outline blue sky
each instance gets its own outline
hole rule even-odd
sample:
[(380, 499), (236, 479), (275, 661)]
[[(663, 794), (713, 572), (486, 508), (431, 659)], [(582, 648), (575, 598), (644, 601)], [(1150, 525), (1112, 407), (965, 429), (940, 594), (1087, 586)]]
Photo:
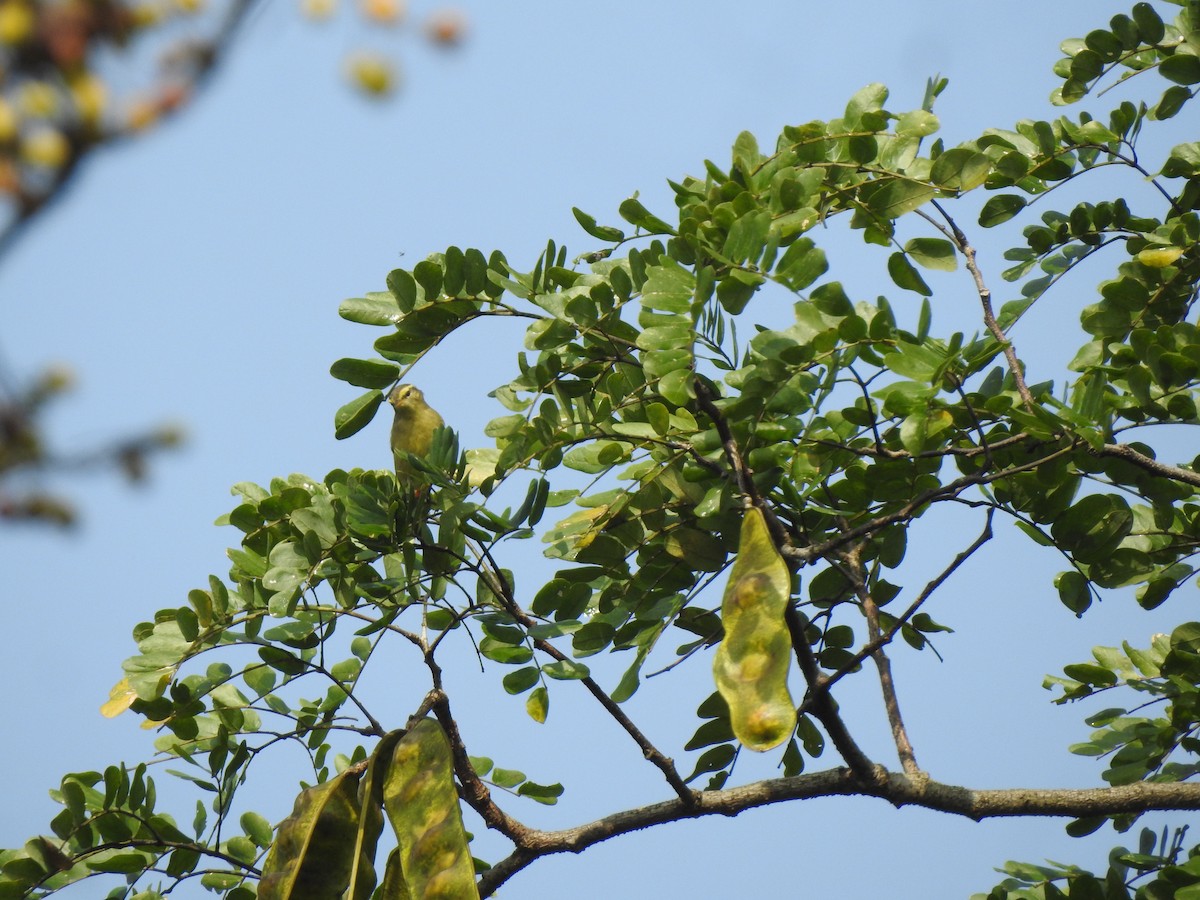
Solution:
[[(937, 108), (948, 145), (1024, 117), (1047, 118), (1058, 42), (1105, 23), (1124, 4), (1078, 0), (973, 6), (949, 2), (823, 4), (616, 1), (603, 6), (541, 2), (472, 4), (469, 42), (449, 55), (397, 36), (408, 82), (400, 98), (380, 105), (352, 94), (339, 79), (344, 53), (370, 43), (347, 16), (315, 26), (284, 2), (264, 5), (203, 97), (179, 119), (133, 143), (97, 154), (66, 201), (43, 217), (0, 267), (1, 345), (9, 369), (27, 374), (54, 360), (74, 366), (81, 384), (51, 415), (52, 433), (64, 446), (177, 420), (191, 436), (183, 452), (155, 463), (150, 485), (136, 489), (102, 477), (66, 482), (84, 517), (74, 535), (8, 528), (0, 536), (6, 633), (0, 676), (7, 685), (0, 846), (15, 846), (46, 826), (55, 809), (45, 794), (64, 772), (146, 758), (152, 738), (130, 717), (104, 721), (96, 712), (131, 652), (130, 628), (227, 568), (223, 551), (236, 535), (210, 523), (233, 505), (229, 485), (297, 472), (390, 465), (383, 421), (345, 442), (332, 438), (332, 412), (354, 393), (327, 374), (333, 359), (367, 355), (376, 332), (338, 319), (340, 300), (382, 287), (387, 272), (449, 246), (501, 248), (517, 268), (529, 268), (550, 236), (574, 252), (591, 248), (569, 212), (574, 205), (614, 222), (618, 203), (636, 190), (649, 208), (672, 211), (666, 179), (701, 173), (705, 157), (723, 163), (739, 130), (770, 144), (782, 125), (839, 116), (849, 95), (870, 81), (889, 84), (895, 111), (919, 107), (926, 79), (939, 71), (951, 81)], [(777, 896), (963, 896), (990, 888), (1004, 859), (1059, 859), (1101, 865), (1111, 832), (1088, 845), (1064, 837), (1061, 822), (967, 822), (863, 799), (785, 805), (726, 820), (683, 823), (617, 839), (583, 854), (543, 860), (505, 886), (506, 898), (737, 896), (754, 884)], [(1187, 615), (1174, 606), (1150, 615), (1117, 597), (1077, 621), (1052, 595), (1052, 558), (999, 556), (967, 567), (949, 587), (935, 616), (958, 630), (938, 644), (947, 661), (900, 651), (895, 667), (919, 760), (938, 779), (977, 787), (1093, 785), (1097, 766), (1064, 750), (1087, 735), (1080, 710), (1052, 708), (1040, 677), (1124, 637), (1139, 645)], [(669, 795), (631, 745), (569, 685), (558, 684), (548, 724), (539, 727), (465, 656), (458, 694), (471, 751), (569, 789), (558, 809), (511, 807), (543, 827), (563, 827)], [(520, 338), (514, 333), (468, 335), (413, 375), (468, 446), (483, 446), (483, 424), (501, 412), (485, 395), (508, 376)], [(629, 707), (690, 772), (691, 713), (710, 687), (648, 682)], [(866, 679), (839, 699), (869, 752), (893, 766), (876, 688)], [(860, 265), (851, 243), (831, 252), (832, 272), (868, 296), (900, 293)], [(424, 690), (398, 663), (395, 682), (370, 687), (400, 723)], [(257, 806), (274, 821), (289, 811), (301, 770), (279, 769)], [(1018, 347), (1055, 347), (1058, 329), (1075, 327), (1076, 303), (1018, 334)], [(917, 528), (935, 550), (914, 562), (913, 579), (944, 566), (937, 529), (978, 528), (974, 520), (937, 520)], [(934, 299), (936, 315), (958, 315), (972, 295), (947, 283)], [(773, 775), (773, 758), (739, 769), (738, 778)], [(481, 856), (499, 857), (504, 845), (481, 836)], [(192, 798), (176, 814), (190, 821)]]

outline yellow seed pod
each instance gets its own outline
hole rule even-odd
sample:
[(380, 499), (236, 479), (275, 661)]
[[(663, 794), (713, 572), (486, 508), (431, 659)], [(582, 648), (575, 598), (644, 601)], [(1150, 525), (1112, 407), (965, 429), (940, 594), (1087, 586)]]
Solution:
[(796, 726), (796, 712), (787, 685), (792, 649), (784, 615), (790, 594), (790, 575), (771, 538), (761, 510), (750, 508), (743, 519), (738, 552), (723, 599), (722, 616), (725, 634), (716, 652), (713, 669), (716, 686), (729, 707), (732, 730), (740, 742), (750, 750), (769, 751), (787, 739)]

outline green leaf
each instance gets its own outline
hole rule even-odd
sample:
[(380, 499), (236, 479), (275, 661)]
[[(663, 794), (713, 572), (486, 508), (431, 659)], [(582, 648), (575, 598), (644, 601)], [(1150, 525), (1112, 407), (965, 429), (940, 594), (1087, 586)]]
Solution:
[(645, 232), (653, 234), (675, 234), (674, 230), (667, 223), (651, 214), (640, 202), (636, 197), (631, 197), (622, 202), (619, 207), (619, 213), (626, 221)]
[[(647, 267), (645, 284), (642, 289), (642, 303), (646, 307), (665, 312), (680, 314), (690, 314), (695, 290), (695, 275), (671, 259), (664, 257), (659, 264)], [(690, 325), (690, 320), (684, 323)]]
[(1087, 562), (1094, 562), (1111, 555), (1116, 546), (1130, 531), (1133, 525), (1133, 515), (1126, 501), (1118, 495), (1095, 494), (1084, 497), (1055, 519), (1051, 527), (1051, 533), (1056, 541), (1074, 553), (1077, 559)]
[(334, 420), (335, 428), (335, 437), (340, 440), (350, 437), (370, 423), (384, 398), (381, 392), (377, 390), (373, 390), (340, 407), (335, 414)]
[(991, 158), (985, 154), (969, 148), (954, 148), (945, 152), (934, 161), (929, 179), (943, 188), (964, 192), (972, 190), (984, 183), (992, 167)]
[(587, 678), (590, 674), (587, 665), (569, 660), (559, 660), (547, 664), (542, 667), (543, 673), (550, 678), (560, 680), (571, 680)]
[(1164, 24), (1156, 9), (1148, 2), (1138, 2), (1133, 7), (1131, 11), (1132, 18), (1143, 41), (1148, 44), (1155, 45), (1162, 41), (1165, 34)]
[(1060, 600), (1066, 607), (1077, 615), (1081, 615), (1091, 606), (1092, 598), (1090, 586), (1086, 578), (1077, 571), (1072, 570), (1061, 573), (1055, 577), (1054, 584), (1058, 592)]
[(542, 725), (546, 720), (548, 712), (548, 692), (544, 686), (540, 686), (532, 691), (526, 701), (526, 710), (528, 714), (532, 719)]
[(932, 295), (932, 291), (915, 268), (901, 252), (894, 252), (889, 257), (887, 266), (889, 274), (896, 285), (906, 290), (910, 290), (927, 297)]
[(347, 299), (340, 304), (338, 311), (340, 316), (346, 320), (360, 324), (379, 326), (393, 325), (400, 319), (401, 311), (395, 299), (390, 293), (374, 292), (363, 298)]
[(922, 183), (898, 178), (890, 178), (869, 183), (860, 189), (860, 199), (867, 209), (881, 220), (890, 221), (925, 204), (935, 196), (935, 188)]
[(910, 135), (918, 137), (923, 137), (935, 133), (940, 127), (938, 117), (932, 113), (923, 109), (901, 114), (895, 125), (896, 134)]
[(516, 790), (519, 796), (526, 797), (544, 805), (555, 805), (559, 797), (565, 792), (562, 784), (541, 785), (527, 780)]
[(517, 770), (512, 770), (496, 767), (491, 774), (491, 779), (496, 785), (507, 788), (514, 788), (526, 780), (525, 774)]
[(736, 747), (732, 744), (723, 744), (712, 747), (700, 756), (692, 773), (684, 781), (689, 783), (703, 774), (717, 771), (726, 767), (732, 762), (736, 755)]
[(904, 252), (920, 265), (928, 269), (951, 272), (957, 270), (957, 256), (954, 246), (950, 241), (939, 238), (915, 238), (908, 241), (904, 246)]
[(1183, 53), (1178, 53), (1165, 59), (1160, 64), (1160, 73), (1169, 80), (1177, 84), (1186, 86), (1200, 83), (1200, 56)]
[(799, 291), (808, 287), (829, 269), (825, 252), (810, 239), (802, 238), (791, 244), (777, 263), (774, 273), (777, 280), (793, 291)]
[(1026, 205), (1024, 198), (1016, 195), (999, 195), (989, 199), (985, 204), (979, 215), (979, 224), (984, 227), (993, 227), (1007, 221), (1017, 215)]
[(539, 680), (539, 670), (533, 666), (527, 666), (508, 673), (502, 678), (502, 684), (506, 692), (510, 694), (519, 694), (535, 686)]
[(617, 228), (598, 225), (595, 218), (573, 206), (572, 211), (577, 221), (584, 230), (591, 236), (604, 241), (615, 242), (623, 241), (625, 237), (624, 232)]

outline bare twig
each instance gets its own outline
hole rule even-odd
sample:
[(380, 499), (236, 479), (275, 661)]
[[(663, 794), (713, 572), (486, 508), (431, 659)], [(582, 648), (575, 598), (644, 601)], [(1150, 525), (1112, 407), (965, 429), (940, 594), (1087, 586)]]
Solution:
[(994, 314), (991, 301), (991, 293), (984, 280), (976, 260), (976, 251), (957, 224), (936, 201), (932, 202), (949, 226), (958, 250), (962, 253), (967, 268), (973, 278), (982, 307), (985, 326), (1001, 346), (1019, 395), (1027, 409), (1032, 409), (1035, 404), (1032, 396), (1025, 382), (1024, 374), (1011, 341), (999, 327)]
[[(687, 786), (675, 766), (673, 760), (657, 749), (620, 707), (589, 675), (578, 680), (635, 742), (641, 750), (644, 758), (660, 769), (668, 783), (684, 803), (691, 802), (698, 793)], [(480, 547), (481, 560), (488, 565), (479, 564), (474, 571), (483, 578), (509, 614), (527, 630), (539, 624), (518, 605), (505, 581), (496, 575), (499, 568), (487, 550)], [(569, 662), (569, 657), (546, 639), (533, 638), (534, 647), (559, 662)]]
[(877, 649), (891, 643), (904, 625), (908, 623), (932, 594), (968, 559), (988, 541), (992, 538), (992, 520), (995, 509), (989, 508), (984, 529), (970, 546), (956, 555), (949, 565), (925, 586), (921, 592), (897, 619), (893, 625), (876, 639), (868, 641), (851, 658), (832, 674), (822, 679), (821, 690), (825, 690), (850, 673), (857, 669), (859, 665)]
[(884, 770), (872, 762), (861, 749), (850, 734), (829, 691), (823, 685), (823, 676), (804, 631), (807, 623), (801, 613), (794, 607), (789, 606), (785, 618), (798, 664), (808, 686), (808, 692), (804, 703), (825, 729), (834, 745), (847, 764), (855, 779), (867, 784), (878, 782)]
[(889, 658), (885, 652), (879, 616), (879, 609), (866, 583), (861, 558), (862, 543), (849, 547), (842, 555), (842, 560), (863, 610), (867, 622), (869, 641), (877, 646), (869, 653), (876, 665), (886, 712), (900, 763), (906, 774), (915, 776), (921, 772), (915, 758), (915, 753), (905, 727), (894, 682)]

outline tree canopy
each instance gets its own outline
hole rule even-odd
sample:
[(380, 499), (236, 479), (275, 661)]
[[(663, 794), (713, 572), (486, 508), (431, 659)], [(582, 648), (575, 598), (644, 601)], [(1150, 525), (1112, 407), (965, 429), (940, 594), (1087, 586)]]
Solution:
[[(987, 130), (973, 141), (944, 147), (934, 105), (946, 82), (933, 78), (918, 110), (889, 111), (887, 89), (872, 83), (851, 97), (839, 118), (786, 127), (770, 146), (743, 132), (728, 159), (671, 182), (676, 210), (650, 210), (634, 195), (619, 205), (620, 226), (574, 211), (588, 241), (578, 257), (552, 239), (538, 259), (515, 265), (500, 250), (449, 247), (387, 277), (387, 289), (342, 303), (343, 318), (380, 331), (371, 356), (334, 362), (333, 376), (366, 391), (335, 413), (342, 438), (368, 425), (394, 382), (412, 378), (455, 330), (524, 320), (524, 348), (496, 383), (489, 446), (463, 450), (452, 427), (437, 430), (429, 455), (402, 460), (423, 482), (364, 468), (237, 485), (238, 504), (222, 521), (242, 533), (229, 570), (133, 630), (137, 646), (105, 712), (131, 710), (157, 729), (156, 751), (205, 794), (191, 823), (161, 811), (147, 765), (66, 774), (50, 833), (0, 855), (0, 897), (41, 896), (88, 877), (125, 875), (110, 896), (156, 897), (193, 878), (222, 897), (488, 896), (538, 860), (652, 826), (821, 797), (858, 795), (965, 817), (1058, 817), (1080, 838), (1109, 825), (1126, 834), (1146, 812), (1200, 809), (1194, 729), (1200, 718), (1200, 623), (1187, 621), (1148, 642), (1096, 648), (1091, 660), (1046, 662), (1059, 704), (1105, 695), (1074, 752), (1101, 760), (1100, 786), (1031, 789), (948, 784), (922, 767), (901, 704), (922, 686), (896, 682), (891, 660), (954, 640), (950, 589), (965, 563), (994, 553), (1000, 528), (1062, 561), (1044, 595), (1082, 617), (1102, 595), (1152, 610), (1193, 591), (1200, 534), (1200, 466), (1186, 438), (1199, 421), (1200, 341), (1195, 320), (1200, 267), (1200, 142), (1158, 148), (1155, 134), (1192, 102), (1200, 79), (1200, 3), (1188, 2), (1171, 23), (1147, 2), (1062, 47), (1056, 103), (1108, 103), (1106, 109)], [(571, 784), (542, 783), (507, 765), (535, 766), (537, 759), (493, 761), (469, 738), (487, 727), (461, 718), (447, 670), (476, 663), (524, 703), (502, 711), (545, 722), (560, 704), (589, 704), (626, 734), (662, 786), (642, 802), (558, 831), (526, 825), (521, 802), (570, 805)], [(1107, 871), (1013, 863), (990, 897), (1200, 897), (1200, 865), (1184, 834), (1142, 829), (1133, 846), (1115, 848)], [(697, 707), (693, 735), (679, 746), (659, 746), (627, 704), (651, 673), (673, 684), (679, 704)], [(290, 743), (307, 759), (293, 813), (275, 828), (238, 794)], [(836, 228), (852, 233), (890, 279), (873, 300), (849, 295), (821, 246)], [(1068, 366), (1023, 354), (1020, 322), (1046, 302), (1077, 309), (1078, 332), (1059, 336)], [(854, 681), (877, 681), (896, 755), (885, 761), (865, 753), (855, 729), (866, 713), (839, 702)], [(411, 677), (380, 700), (365, 688), (370, 671), (401, 658)], [(512, 851), (471, 865), (470, 828), (503, 834)], [(1024, 226), (1018, 245), (990, 257), (980, 235), (1009, 221)], [(918, 551), (938, 561), (932, 577), (909, 581), (905, 560)], [(742, 779), (757, 752), (779, 762), (779, 777)], [(1097, 88), (1138, 75), (1134, 98), (1106, 101)], [(524, 560), (535, 539), (554, 570), (542, 579)], [(951, 327), (970, 301), (972, 330)], [(1004, 283), (1020, 299), (993, 302)], [(623, 675), (600, 676), (616, 658)]]

